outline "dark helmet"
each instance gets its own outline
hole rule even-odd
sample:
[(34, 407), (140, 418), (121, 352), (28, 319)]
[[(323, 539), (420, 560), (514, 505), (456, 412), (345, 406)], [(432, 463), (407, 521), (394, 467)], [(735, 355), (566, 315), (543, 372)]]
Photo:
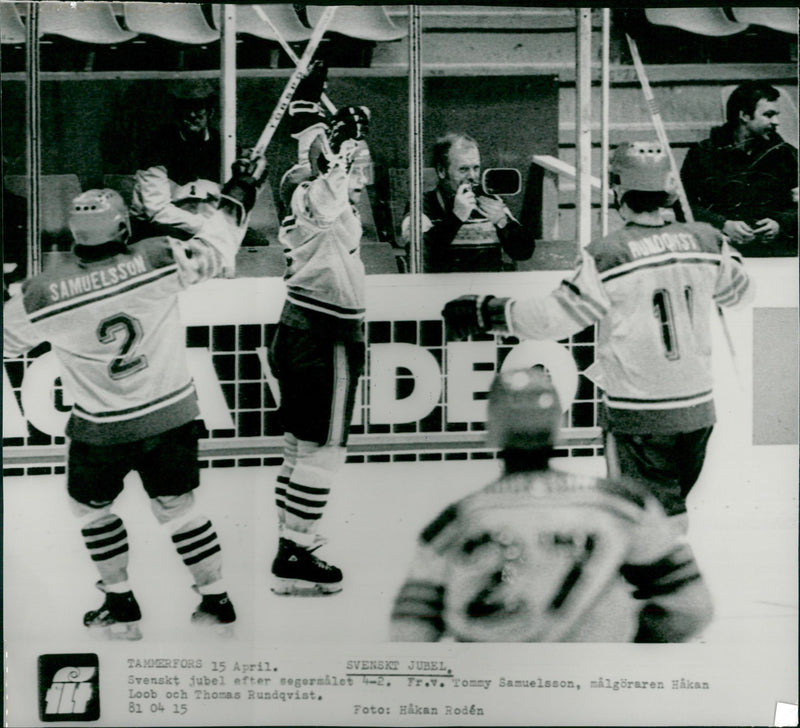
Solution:
[(495, 378), (489, 393), (488, 410), (488, 438), (490, 444), (503, 450), (537, 450), (550, 447), (555, 443), (562, 412), (558, 395), (549, 376), (541, 369), (527, 368), (500, 372)]

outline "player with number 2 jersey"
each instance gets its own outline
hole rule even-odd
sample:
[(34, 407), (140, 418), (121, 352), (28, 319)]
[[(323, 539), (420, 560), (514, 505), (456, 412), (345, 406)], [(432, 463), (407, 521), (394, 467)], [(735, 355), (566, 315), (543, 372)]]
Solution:
[(191, 621), (226, 633), (236, 617), (221, 575), (221, 546), (211, 520), (196, 509), (193, 491), (199, 486), (197, 397), (185, 354), (185, 331), (179, 315), (178, 294), (186, 287), (232, 270), (259, 180), (241, 173), (226, 184), (221, 199), (204, 207), (202, 228), (187, 241), (164, 236), (130, 243), (130, 215), (119, 193), (109, 189), (88, 190), (71, 201), (69, 224), (75, 243), (65, 262), (24, 282), (20, 293), (4, 305), (4, 356), (16, 356), (48, 341), (59, 362), (65, 395), (73, 406), (68, 425), (67, 488), (71, 510), (79, 520), (82, 537), (101, 578), (97, 585), (106, 596), (101, 608), (86, 612), (83, 625), (109, 639), (139, 640), (141, 612), (128, 578), (129, 543), (124, 521), (112, 509), (130, 471), (138, 472), (156, 518), (169, 532), (175, 549), (194, 579), (193, 588), (203, 597)]

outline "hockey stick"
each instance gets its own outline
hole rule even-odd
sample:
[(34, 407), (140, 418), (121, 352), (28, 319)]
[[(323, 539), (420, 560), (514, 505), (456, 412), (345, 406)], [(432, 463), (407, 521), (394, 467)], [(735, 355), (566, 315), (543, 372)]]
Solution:
[(253, 157), (261, 156), (263, 155), (288, 107), (292, 97), (302, 79), (307, 73), (313, 55), (318, 47), (327, 28), (338, 6), (328, 6), (322, 13), (316, 26), (299, 61), (277, 103), (252, 152)]
[[(300, 63), (300, 59), (281, 33), (277, 27), (259, 5), (252, 5), (253, 9), (256, 13), (270, 28), (275, 36), (275, 38), (292, 61), (296, 66)], [(320, 100), (331, 114), (335, 114), (337, 109), (327, 96), (323, 93)]]
[[(664, 123), (654, 97), (636, 42), (630, 35), (626, 34), (627, 41), (635, 68), (651, 117), (659, 141), (668, 157), (677, 188), (679, 200), (687, 222), (694, 223), (694, 218), (667, 135)], [(741, 386), (741, 378), (738, 365), (738, 360), (732, 338), (722, 308), (717, 305), (717, 311), (722, 329), (730, 354), (734, 371)]]

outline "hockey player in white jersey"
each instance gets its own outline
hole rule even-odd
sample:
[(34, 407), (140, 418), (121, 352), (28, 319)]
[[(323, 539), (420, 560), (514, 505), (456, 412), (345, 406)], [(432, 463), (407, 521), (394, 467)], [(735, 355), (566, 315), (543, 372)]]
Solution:
[(342, 570), (315, 555), (321, 544), (318, 528), (325, 511), (336, 474), (344, 463), (357, 386), (364, 364), (365, 269), (360, 256), (362, 225), (356, 205), (371, 177), (371, 160), (366, 140), (370, 116), (364, 107), (344, 107), (328, 121), (319, 103), (325, 79), (325, 68), (317, 63), (302, 82), (289, 109), (291, 125), (298, 142), (298, 164), (289, 169), (281, 181), (281, 196), (286, 213), (278, 234), (286, 256), (286, 299), (270, 349), (270, 365), (279, 383), (281, 399), (280, 415), (284, 426), (284, 461), (275, 487), (279, 527), (278, 551), (271, 565), (273, 591), (278, 594), (305, 596), (341, 592), (343, 582)]
[(257, 160), (249, 176), (234, 176), (222, 191), (218, 206), (206, 206), (204, 226), (186, 242), (167, 237), (148, 238), (129, 245), (130, 227), (128, 211), (119, 193), (109, 189), (87, 190), (72, 201), (68, 224), (75, 240), (71, 255), (62, 265), (25, 281), (21, 293), (4, 306), (4, 356), (20, 355), (43, 342), (49, 342), (61, 366), (64, 390), (74, 403), (66, 432), (68, 439), (67, 489), (86, 547), (100, 574), (98, 586), (106, 595), (102, 607), (85, 613), (84, 625), (111, 639), (139, 639), (141, 612), (128, 577), (129, 544), (125, 524), (112, 508), (128, 473), (138, 471), (154, 514), (169, 534), (177, 552), (189, 571), (201, 600), (191, 620), (223, 632), (236, 618), (222, 578), (221, 547), (211, 520), (196, 508), (193, 490), (199, 485), (197, 397), (185, 354), (185, 331), (179, 316), (177, 295), (186, 287), (232, 270), (258, 184), (263, 178), (263, 160)]
[(488, 331), (535, 339), (563, 339), (597, 323), (596, 361), (586, 373), (603, 390), (602, 424), (609, 475), (624, 474), (648, 484), (679, 527), (686, 528), (686, 497), (701, 473), (708, 439), (715, 421), (711, 366), (711, 318), (717, 306), (741, 307), (753, 297), (753, 286), (739, 254), (719, 231), (704, 223), (668, 223), (661, 212), (676, 199), (668, 157), (657, 143), (623, 143), (615, 150), (611, 166), (613, 187), (624, 228), (586, 246), (572, 275), (548, 296), (521, 300), (481, 295), (463, 296), (447, 303), (442, 313), (450, 330), (458, 337)]
[(500, 448), (505, 470), (499, 480), (447, 507), (421, 532), (410, 569), (395, 600), (390, 622), (391, 636), (395, 641), (534, 642), (678, 642), (688, 640), (710, 622), (712, 601), (684, 536), (678, 535), (655, 497), (634, 481), (605, 479), (553, 469), (548, 465), (562, 413), (557, 393), (546, 373), (536, 369), (506, 371), (496, 376), (490, 393), (488, 433), (490, 443)]

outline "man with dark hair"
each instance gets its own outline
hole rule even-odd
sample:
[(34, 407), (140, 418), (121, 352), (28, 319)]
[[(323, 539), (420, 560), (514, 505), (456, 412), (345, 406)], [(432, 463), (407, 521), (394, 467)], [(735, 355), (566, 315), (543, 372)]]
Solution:
[(707, 442), (715, 422), (710, 337), (711, 317), (716, 306), (742, 307), (752, 295), (752, 287), (740, 255), (729, 245), (724, 235), (706, 223), (667, 223), (662, 210), (675, 201), (673, 176), (667, 156), (657, 143), (636, 142), (619, 145), (612, 159), (612, 182), (624, 228), (584, 248), (576, 271), (548, 296), (521, 300), (472, 295), (447, 302), (443, 314), (450, 330), (458, 336), (492, 331), (536, 339), (561, 340), (597, 323), (596, 361), (585, 373), (603, 392), (602, 424), (609, 475), (627, 475), (650, 487), (679, 528), (687, 528), (686, 499), (703, 467)]
[(488, 402), (488, 441), (500, 450), (505, 470), (500, 478), (446, 508), (421, 531), (412, 564), (394, 602), (391, 618), (391, 638), (397, 641), (425, 642), (446, 639), (464, 642), (685, 642), (711, 621), (712, 602), (688, 543), (676, 533), (656, 499), (635, 482), (574, 474), (549, 466), (563, 409), (548, 375), (537, 369), (503, 371), (495, 377)]
[[(423, 263), (425, 272), (467, 272), (504, 270), (503, 252), (513, 260), (526, 260), (533, 254), (535, 243), (533, 235), (516, 220), (501, 199), (482, 190), (480, 184), (481, 163), (478, 143), (471, 137), (462, 133), (449, 133), (435, 141), (432, 153), (432, 161), (437, 177), (437, 186), (423, 195)], [(403, 220), (403, 237), (408, 238), (410, 217)]]
[(681, 177), (696, 220), (707, 222), (724, 232), (744, 253), (754, 256), (795, 255), (797, 251), (797, 209), (798, 165), (797, 150), (781, 138), (777, 131), (779, 113), (777, 89), (762, 81), (748, 81), (738, 86), (731, 94), (726, 105), (726, 124), (712, 129), (709, 138), (690, 148), (682, 166)]

